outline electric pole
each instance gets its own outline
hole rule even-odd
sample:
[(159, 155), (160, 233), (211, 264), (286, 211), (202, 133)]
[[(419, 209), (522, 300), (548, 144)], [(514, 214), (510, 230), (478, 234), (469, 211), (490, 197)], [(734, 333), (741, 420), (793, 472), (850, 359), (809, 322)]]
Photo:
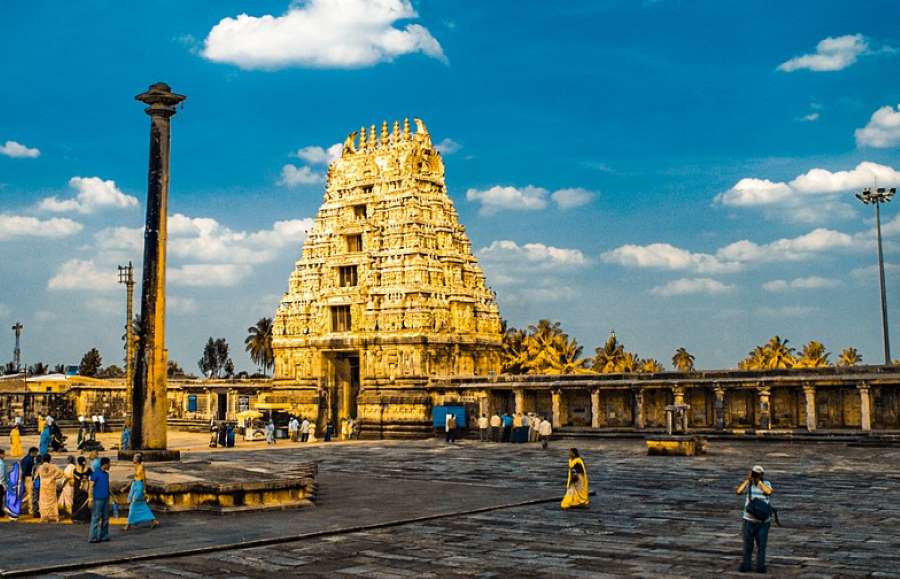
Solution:
[(131, 398), (131, 390), (133, 387), (134, 365), (134, 346), (135, 338), (134, 333), (133, 310), (133, 295), (135, 282), (133, 276), (133, 267), (130, 261), (127, 266), (118, 266), (119, 277), (118, 282), (125, 285), (126, 289), (126, 322), (125, 326), (126, 374), (125, 380), (128, 397), (127, 407), (130, 414)]

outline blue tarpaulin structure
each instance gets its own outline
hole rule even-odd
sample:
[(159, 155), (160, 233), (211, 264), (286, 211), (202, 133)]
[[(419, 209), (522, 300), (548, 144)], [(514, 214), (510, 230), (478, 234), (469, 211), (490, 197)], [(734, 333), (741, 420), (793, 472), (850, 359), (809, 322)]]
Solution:
[(466, 415), (466, 410), (464, 406), (450, 405), (438, 406), (433, 407), (432, 415), (433, 419), (433, 427), (443, 430), (445, 426), (447, 414), (453, 414), (456, 418), (456, 422), (457, 428), (467, 428)]

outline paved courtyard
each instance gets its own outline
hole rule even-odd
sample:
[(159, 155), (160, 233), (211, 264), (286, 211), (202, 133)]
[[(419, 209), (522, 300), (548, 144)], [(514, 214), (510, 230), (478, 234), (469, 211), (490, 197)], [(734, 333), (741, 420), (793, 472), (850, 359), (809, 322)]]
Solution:
[(181, 446), (214, 461), (252, 461), (263, 468), (274, 461), (318, 462), (320, 469), (320, 497), (316, 508), (224, 516), (201, 514), (162, 515), (160, 529), (125, 533), (115, 527), (109, 544), (87, 545), (85, 526), (0, 523), (0, 541), (5, 546), (0, 566), (5, 572), (55, 572), (58, 576), (173, 577), (228, 576), (265, 577), (292, 575), (339, 577), (484, 576), (658, 576), (713, 577), (736, 574), (740, 549), (740, 500), (732, 490), (753, 463), (763, 463), (776, 489), (783, 527), (771, 529), (768, 566), (774, 576), (900, 576), (900, 448), (752, 442), (714, 443), (708, 456), (694, 458), (646, 457), (642, 441), (610, 440), (578, 443), (588, 464), (594, 496), (589, 511), (561, 512), (557, 502), (563, 491), (567, 442), (559, 440), (547, 452), (534, 445), (493, 445), (467, 441), (451, 446), (436, 441), (339, 443), (304, 445), (281, 443), (273, 449), (255, 445), (229, 451), (203, 452), (201, 435), (178, 434)]

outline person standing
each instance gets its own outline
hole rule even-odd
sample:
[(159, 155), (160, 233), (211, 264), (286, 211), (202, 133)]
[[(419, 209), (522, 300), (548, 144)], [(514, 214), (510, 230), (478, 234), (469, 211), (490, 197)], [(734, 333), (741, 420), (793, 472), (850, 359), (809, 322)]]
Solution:
[(549, 441), (551, 437), (552, 433), (552, 426), (551, 422), (547, 419), (543, 419), (540, 424), (539, 433), (542, 449), (547, 449)]
[(107, 456), (100, 459), (100, 468), (91, 473), (93, 506), (92, 504), (89, 543), (95, 543), (109, 541), (110, 493), (109, 476), (110, 460)]
[(266, 441), (268, 445), (275, 445), (275, 426), (273, 420), (270, 420), (266, 427), (265, 431)]
[(500, 442), (501, 437), (502, 423), (501, 417), (495, 412), (490, 418), (491, 436), (491, 440), (496, 443)]
[(23, 454), (21, 442), (21, 425), (17, 422), (11, 429), (9, 434), (10, 442), (10, 458), (19, 459)]
[(37, 512), (32, 512), (31, 508), (34, 488), (34, 482), (33, 478), (36, 459), (38, 455), (38, 449), (34, 447), (30, 447), (26, 456), (20, 461), (20, 469), (22, 484), (23, 484), (22, 495), (21, 513), (37, 515)]
[(49, 452), (49, 450), (51, 439), (51, 432), (50, 425), (45, 422), (43, 428), (40, 432), (39, 443), (39, 455), (43, 456)]
[(288, 425), (289, 437), (292, 442), (297, 442), (299, 435), (299, 425), (297, 421), (296, 417), (292, 416), (290, 420)]
[(452, 412), (448, 411), (445, 415), (445, 440), (448, 444), (453, 442), (453, 433), (455, 421), (455, 417)]
[(9, 485), (8, 478), (9, 480), (8, 468), (4, 458), (6, 458), (4, 449), (0, 448), (0, 517), (4, 516), (5, 512), (5, 498)]
[(306, 418), (304, 418), (300, 426), (301, 442), (307, 443), (309, 439), (310, 425), (310, 421)]
[(69, 456), (67, 460), (67, 464), (63, 472), (63, 485), (59, 500), (59, 509), (71, 516), (73, 512), (74, 486), (74, 473), (76, 466), (76, 461), (74, 456)]
[(135, 525), (145, 522), (149, 522), (151, 528), (157, 527), (159, 523), (146, 502), (146, 495), (145, 486), (146, 482), (145, 471), (142, 461), (142, 453), (135, 453), (133, 460), (135, 467), (135, 473), (131, 486), (128, 499), (129, 503), (129, 512), (127, 522), (124, 528), (126, 532)]
[(513, 425), (513, 417), (508, 413), (504, 413), (502, 417), (502, 423), (503, 429), (501, 442), (505, 443), (509, 443), (511, 441), (511, 437)]
[(46, 425), (46, 420), (43, 414), (44, 413), (39, 413), (37, 419), (37, 430), (39, 434), (43, 432), (44, 428)]
[(563, 510), (585, 507), (589, 506), (589, 482), (585, 463), (576, 448), (569, 449), (568, 472), (566, 487), (566, 493), (563, 498), (560, 505)]
[(235, 424), (229, 421), (226, 425), (226, 447), (231, 448), (235, 447)]
[(747, 495), (745, 501), (742, 519), (743, 551), (743, 557), (739, 572), (750, 572), (752, 567), (752, 557), (755, 544), (757, 553), (756, 573), (766, 573), (766, 557), (767, 539), (773, 513), (770, 503), (770, 497), (774, 492), (774, 488), (768, 480), (764, 480), (765, 469), (760, 465), (754, 465), (748, 476), (736, 487), (736, 494), (741, 495), (746, 491)]
[(529, 415), (523, 413), (521, 420), (522, 425), (521, 428), (520, 438), (519, 443), (527, 443), (529, 435), (530, 429), (530, 420)]
[(105, 416), (101, 413), (98, 417), (99, 431), (100, 433), (106, 432), (106, 423)]
[(130, 450), (130, 443), (131, 435), (129, 427), (127, 421), (123, 426), (121, 436), (120, 448), (123, 450)]
[(489, 421), (486, 415), (482, 414), (478, 421), (479, 434), (479, 438), (481, 442), (487, 442), (489, 437), (490, 432), (490, 428)]
[(89, 497), (90, 476), (92, 473), (84, 456), (79, 456), (76, 462), (76, 466), (73, 472), (73, 499), (71, 519), (76, 522), (87, 523), (91, 521), (91, 509)]
[(43, 522), (59, 522), (59, 514), (57, 488), (57, 482), (64, 478), (63, 471), (58, 467), (52, 463), (52, 459), (50, 454), (44, 454), (42, 463), (37, 470), (36, 477), (39, 481), (40, 486), (39, 495), (39, 510), (41, 518)]

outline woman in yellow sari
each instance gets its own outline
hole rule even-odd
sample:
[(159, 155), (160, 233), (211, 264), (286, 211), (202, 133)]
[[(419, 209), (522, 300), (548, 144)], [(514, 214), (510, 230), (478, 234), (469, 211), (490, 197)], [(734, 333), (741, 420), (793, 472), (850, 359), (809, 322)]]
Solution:
[(20, 458), (23, 454), (21, 443), (21, 436), (20, 427), (17, 423), (11, 430), (9, 435), (10, 441), (10, 458)]
[(586, 507), (590, 504), (589, 495), (589, 484), (586, 466), (577, 449), (572, 448), (569, 450), (568, 471), (568, 475), (566, 488), (566, 492), (561, 503), (561, 508), (565, 510), (573, 508)]

